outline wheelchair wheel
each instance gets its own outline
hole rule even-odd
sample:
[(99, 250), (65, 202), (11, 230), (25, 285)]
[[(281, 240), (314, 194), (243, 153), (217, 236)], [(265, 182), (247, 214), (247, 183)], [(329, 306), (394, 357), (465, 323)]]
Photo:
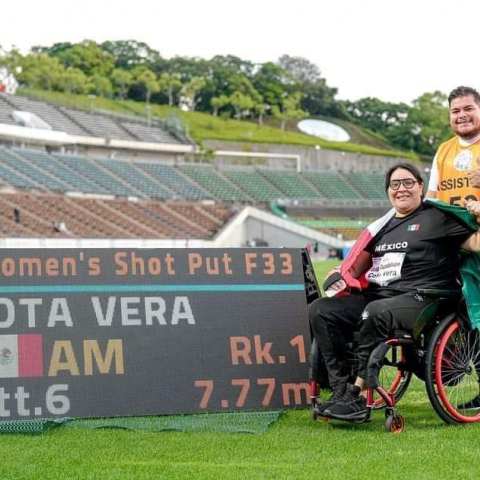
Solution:
[(386, 432), (391, 432), (395, 434), (398, 434), (403, 432), (405, 427), (404, 417), (401, 415), (391, 415), (386, 418), (385, 427)]
[[(403, 347), (396, 345), (391, 345), (387, 351), (383, 359), (382, 366), (379, 373), (379, 383), (386, 392), (390, 394), (394, 394), (397, 403), (403, 396), (407, 389), (412, 377), (412, 372), (403, 370), (402, 366), (405, 362), (405, 355)], [(373, 409), (380, 409), (385, 407), (385, 403), (381, 396), (375, 391)]]
[(471, 408), (468, 403), (479, 395), (480, 351), (480, 338), (477, 329), (467, 330), (454, 318), (447, 316), (435, 329), (428, 345), (426, 363), (426, 386), (428, 395), (433, 407), (442, 420), (449, 424), (474, 423), (480, 421), (480, 409)]

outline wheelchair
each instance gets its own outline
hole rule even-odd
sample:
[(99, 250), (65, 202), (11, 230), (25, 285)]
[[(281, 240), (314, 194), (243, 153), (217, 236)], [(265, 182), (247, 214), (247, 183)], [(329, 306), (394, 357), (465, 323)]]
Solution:
[[(435, 411), (442, 420), (448, 424), (454, 425), (480, 422), (480, 408), (471, 408), (467, 403), (480, 394), (480, 336), (478, 330), (470, 327), (468, 320), (458, 313), (458, 306), (461, 301), (461, 295), (456, 291), (424, 289), (417, 292), (421, 295), (434, 297), (434, 301), (423, 310), (417, 319), (412, 332), (399, 330), (392, 332), (392, 337), (377, 346), (371, 353), (367, 368), (367, 415), (360, 423), (369, 422), (374, 410), (385, 409), (385, 428), (387, 432), (400, 433), (404, 430), (405, 422), (404, 418), (398, 411), (397, 405), (407, 389), (413, 375), (424, 381), (429, 399)], [(328, 383), (316, 343), (313, 338), (309, 361), (310, 365), (309, 377), (312, 420), (318, 420), (316, 409), (321, 402), (321, 391)], [(308, 304), (319, 298), (320, 294), (308, 253), (303, 254), (305, 284)], [(347, 345), (350, 360), (352, 381), (356, 376), (356, 360), (355, 353), (358, 342), (358, 333), (354, 333)]]

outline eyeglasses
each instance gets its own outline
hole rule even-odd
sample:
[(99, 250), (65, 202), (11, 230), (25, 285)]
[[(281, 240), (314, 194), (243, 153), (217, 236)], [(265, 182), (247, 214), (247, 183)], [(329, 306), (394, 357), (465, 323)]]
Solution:
[(389, 187), (393, 190), (398, 190), (402, 184), (406, 189), (412, 189), (416, 183), (419, 183), (416, 180), (409, 178), (405, 179), (391, 180), (389, 184)]

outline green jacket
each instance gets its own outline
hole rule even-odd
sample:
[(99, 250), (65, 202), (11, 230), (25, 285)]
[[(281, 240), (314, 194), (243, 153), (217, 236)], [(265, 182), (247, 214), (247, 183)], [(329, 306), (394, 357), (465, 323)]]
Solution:
[[(460, 267), (460, 272), (462, 280), (462, 290), (466, 303), (471, 326), (478, 328), (480, 327), (480, 254), (469, 252), (461, 251), (462, 263)], [(449, 205), (437, 200), (427, 199), (426, 202), (439, 209), (448, 215), (452, 216), (459, 220), (474, 232), (478, 230), (478, 225), (476, 221), (476, 217), (468, 212), (465, 208), (455, 205)]]

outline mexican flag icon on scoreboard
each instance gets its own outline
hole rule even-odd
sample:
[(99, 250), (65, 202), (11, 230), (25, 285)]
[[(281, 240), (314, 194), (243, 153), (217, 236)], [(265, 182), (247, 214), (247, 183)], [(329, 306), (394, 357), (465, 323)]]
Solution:
[(43, 377), (42, 334), (24, 334), (22, 335), (0, 335), (0, 378), (33, 377)]

